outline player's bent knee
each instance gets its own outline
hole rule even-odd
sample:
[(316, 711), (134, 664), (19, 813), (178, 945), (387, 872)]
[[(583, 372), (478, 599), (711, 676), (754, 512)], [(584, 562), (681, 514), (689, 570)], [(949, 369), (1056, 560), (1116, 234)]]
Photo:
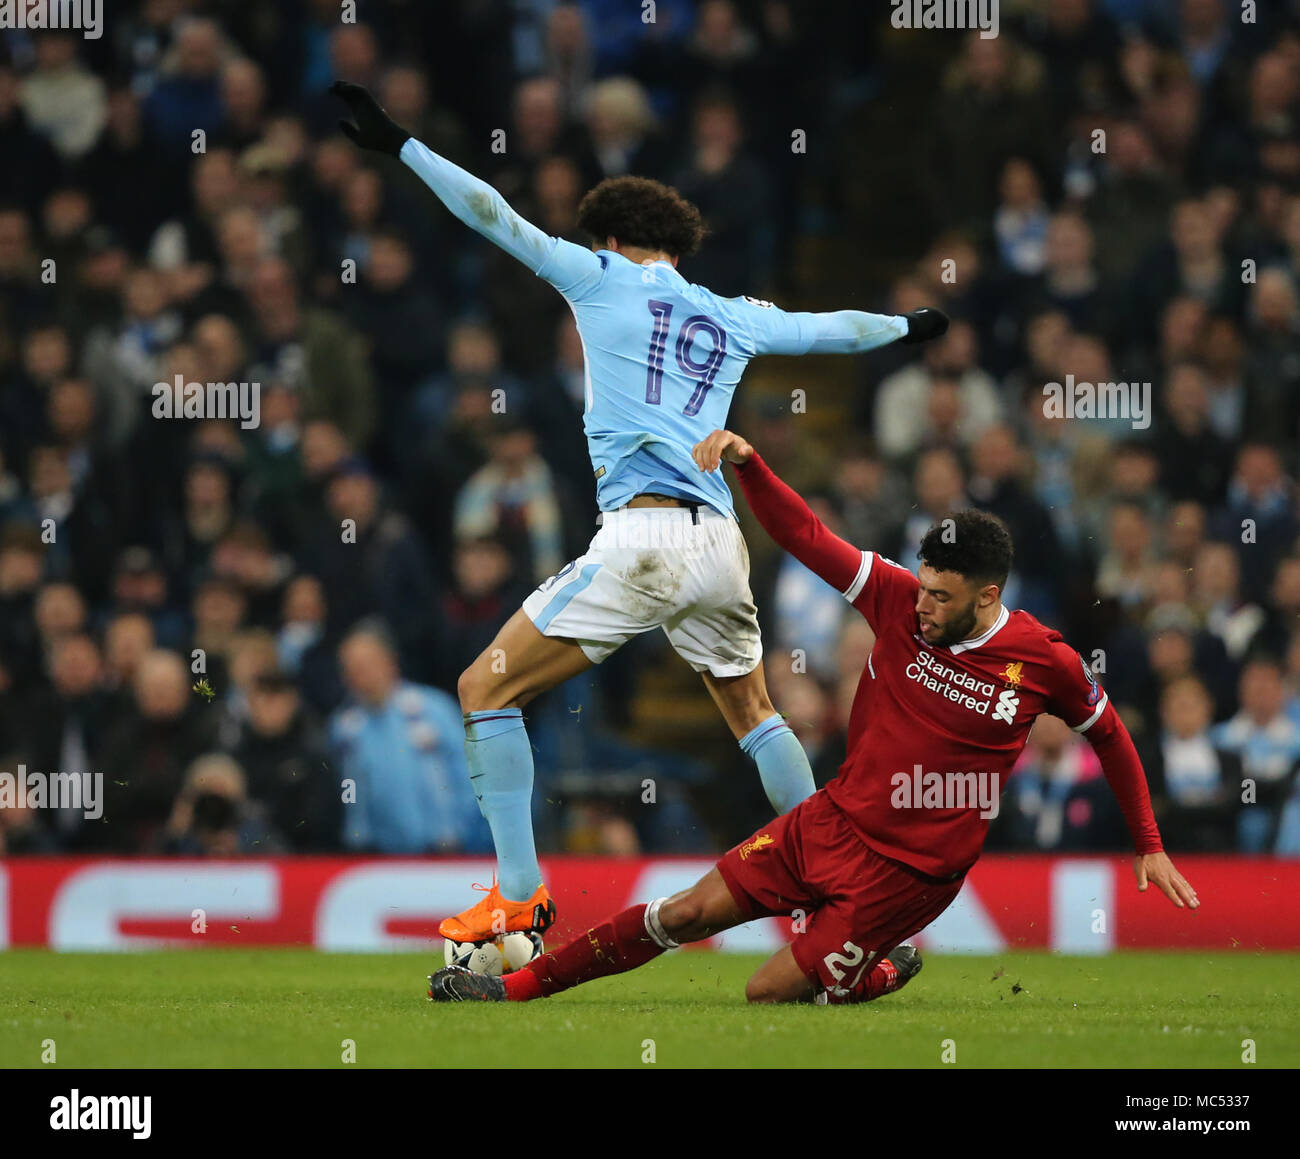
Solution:
[(461, 673), (457, 683), (458, 698), (463, 713), (497, 710), (509, 706), (503, 694), (502, 682), (492, 671), (484, 659), (481, 657)]
[(475, 671), (475, 666), (471, 665), (460, 674), (457, 684), (457, 693), (462, 712), (466, 713), (485, 710), (481, 701), (485, 691), (484, 684)]
[(797, 1001), (796, 997), (783, 991), (769, 980), (758, 974), (749, 979), (746, 985), (745, 996), (748, 1003), (755, 1004), (768, 1004)]
[(761, 970), (747, 981), (745, 995), (748, 1002), (754, 1004), (801, 1003), (811, 1001), (817, 988), (803, 976), (795, 978), (777, 976), (766, 970)]

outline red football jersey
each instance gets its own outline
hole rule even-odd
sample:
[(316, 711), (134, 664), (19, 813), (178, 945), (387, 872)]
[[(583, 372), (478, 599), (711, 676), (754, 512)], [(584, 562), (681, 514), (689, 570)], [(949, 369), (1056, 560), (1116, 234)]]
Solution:
[(1081, 656), (1057, 633), (1025, 612), (1003, 609), (984, 634), (951, 646), (931, 646), (920, 635), (916, 606), (919, 582), (910, 571), (876, 553), (858, 549), (831, 533), (756, 454), (738, 473), (754, 513), (779, 544), (832, 585), (867, 619), (877, 637), (852, 704), (846, 760), (826, 790), (869, 847), (937, 878), (961, 875), (977, 860), (991, 819), (1035, 718), (1043, 712), (1054, 714), (1093, 743), (1141, 854), (1161, 849), (1144, 777), (1126, 730)]

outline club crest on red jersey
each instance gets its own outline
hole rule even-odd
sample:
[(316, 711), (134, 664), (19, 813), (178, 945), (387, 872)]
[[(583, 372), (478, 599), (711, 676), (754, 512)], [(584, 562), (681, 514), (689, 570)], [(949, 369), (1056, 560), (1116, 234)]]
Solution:
[(1089, 690), (1086, 701), (1089, 706), (1095, 706), (1101, 695), (1100, 687), (1088, 665), (1081, 655), (1076, 653), (1080, 661), (1086, 679), (1089, 685)]

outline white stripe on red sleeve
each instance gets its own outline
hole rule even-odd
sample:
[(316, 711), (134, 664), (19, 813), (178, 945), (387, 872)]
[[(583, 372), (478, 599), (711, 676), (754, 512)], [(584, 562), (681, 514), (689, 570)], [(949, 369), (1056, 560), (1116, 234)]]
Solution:
[(1103, 692), (1102, 698), (1093, 714), (1084, 722), (1077, 726), (1072, 726), (1072, 731), (1079, 733), (1085, 732), (1097, 721), (1104, 711), (1108, 703), (1108, 696)]
[(861, 593), (867, 581), (871, 570), (874, 552), (862, 551), (862, 559), (858, 571), (851, 585), (842, 594), (849, 603), (853, 603)]

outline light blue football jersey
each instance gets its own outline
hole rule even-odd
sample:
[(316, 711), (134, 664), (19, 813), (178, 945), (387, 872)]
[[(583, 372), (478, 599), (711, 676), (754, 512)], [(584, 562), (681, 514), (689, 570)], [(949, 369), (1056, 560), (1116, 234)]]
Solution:
[(907, 335), (907, 318), (848, 310), (820, 313), (786, 311), (752, 297), (724, 298), (684, 279), (668, 261), (638, 263), (610, 250), (593, 251), (548, 235), (516, 214), (497, 191), (412, 138), (405, 143), (400, 158), (434, 191), (453, 214), (511, 254), (564, 295), (575, 317), (585, 356), (585, 428), (600, 510), (614, 510), (642, 491), (693, 499), (734, 517), (731, 493), (720, 472), (703, 473), (691, 457), (691, 448), (716, 429), (725, 428), (733, 394), (750, 359), (759, 354), (852, 353), (874, 349)]

